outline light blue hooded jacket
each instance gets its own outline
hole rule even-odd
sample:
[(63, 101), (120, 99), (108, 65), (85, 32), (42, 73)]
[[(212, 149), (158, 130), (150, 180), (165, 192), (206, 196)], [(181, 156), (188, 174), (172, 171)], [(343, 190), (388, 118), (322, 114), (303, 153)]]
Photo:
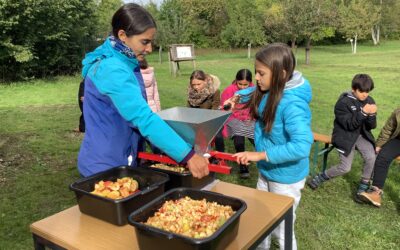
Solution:
[[(277, 107), (276, 113), (271, 132), (267, 133), (264, 131), (265, 125), (262, 121), (258, 119), (255, 126), (255, 147), (257, 152), (266, 152), (268, 159), (258, 162), (257, 166), (262, 176), (270, 181), (286, 184), (292, 184), (300, 181), (308, 175), (309, 171), (309, 157), (311, 146), (313, 142), (313, 136), (311, 128), (311, 112), (309, 106), (312, 96), (311, 86), (307, 80), (303, 78), (300, 72), (295, 71), (291, 79), (286, 83), (282, 98)], [(249, 101), (249, 94), (255, 91), (256, 87), (252, 87), (237, 92), (241, 97), (240, 103)], [(262, 116), (269, 94), (267, 92), (263, 97), (258, 108), (259, 112), (259, 116)]]
[(148, 140), (178, 162), (186, 161), (193, 153), (192, 146), (179, 137), (157, 114), (153, 113), (147, 103), (143, 82), (137, 60), (126, 56), (113, 48), (109, 39), (108, 39), (94, 51), (87, 54), (83, 62), (83, 68), (82, 75), (85, 79), (85, 89), (83, 107), (86, 126), (86, 131), (78, 157), (78, 169), (83, 176), (88, 176), (114, 167), (128, 164), (128, 155), (133, 154), (133, 164), (136, 164), (137, 153), (141, 150), (142, 142), (142, 136)]

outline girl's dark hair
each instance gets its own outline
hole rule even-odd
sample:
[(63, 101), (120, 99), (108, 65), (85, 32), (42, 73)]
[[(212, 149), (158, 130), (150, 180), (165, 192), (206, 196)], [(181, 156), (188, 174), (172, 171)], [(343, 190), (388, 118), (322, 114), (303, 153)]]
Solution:
[(154, 19), (148, 11), (139, 5), (133, 3), (129, 3), (120, 7), (115, 13), (112, 18), (112, 32), (115, 37), (118, 37), (118, 31), (123, 29), (128, 37), (135, 35), (141, 34), (150, 28), (156, 28), (156, 24)]
[(257, 61), (263, 64), (272, 71), (272, 77), (269, 90), (268, 89), (269, 94), (267, 102), (261, 116), (258, 115), (258, 107), (265, 93), (257, 86), (256, 90), (252, 95), (248, 105), (250, 108), (250, 114), (256, 119), (261, 118), (265, 125), (265, 131), (270, 132), (272, 128), (276, 112), (277, 107), (282, 97), (286, 82), (288, 82), (291, 78), (295, 68), (295, 58), (293, 52), (286, 44), (280, 43), (273, 43), (266, 46), (256, 53), (255, 57)]
[(241, 69), (237, 72), (235, 80), (237, 81), (246, 80), (251, 83), (252, 81), (252, 74), (250, 70), (246, 69)]
[(358, 90), (361, 92), (367, 92), (367, 93), (373, 90), (374, 88), (374, 83), (371, 77), (367, 74), (359, 74), (355, 75), (352, 81), (352, 89), (354, 90)]
[(194, 71), (193, 71), (190, 77), (190, 84), (191, 84), (193, 79), (196, 79), (206, 81), (207, 77), (205, 73), (201, 70), (196, 70)]
[(140, 70), (141, 69), (147, 69), (148, 67), (148, 63), (146, 59), (144, 58), (143, 60), (139, 61)]

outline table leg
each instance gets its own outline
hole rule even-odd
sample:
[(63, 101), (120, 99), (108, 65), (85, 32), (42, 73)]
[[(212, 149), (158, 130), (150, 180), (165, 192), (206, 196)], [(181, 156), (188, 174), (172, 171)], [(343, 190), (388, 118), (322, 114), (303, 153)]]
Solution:
[(39, 236), (35, 234), (32, 234), (34, 243), (34, 249), (37, 250), (45, 250), (46, 248), (47, 247), (54, 250), (66, 250), (66, 249), (54, 243)]
[(258, 239), (253, 243), (249, 249), (256, 249), (259, 244), (269, 235), (271, 234), (273, 230), (279, 226), (282, 221), (285, 221), (285, 250), (291, 250), (292, 248), (293, 228), (293, 206), (280, 218)]
[(293, 240), (293, 206), (285, 213), (284, 217), (285, 225), (285, 240), (284, 247), (285, 245), (285, 250), (290, 250), (294, 247), (292, 246)]

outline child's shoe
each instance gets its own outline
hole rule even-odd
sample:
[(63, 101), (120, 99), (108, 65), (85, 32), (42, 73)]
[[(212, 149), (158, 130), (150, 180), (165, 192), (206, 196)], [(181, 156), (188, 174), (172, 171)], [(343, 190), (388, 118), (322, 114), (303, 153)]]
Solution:
[(249, 178), (250, 176), (250, 174), (247, 166), (243, 165), (240, 165), (239, 172), (239, 174), (240, 178), (245, 179)]
[(368, 189), (369, 191), (369, 182), (365, 182), (361, 181), (357, 189), (356, 196), (355, 194), (354, 200), (359, 203), (362, 203), (364, 201), (360, 196), (360, 194), (367, 191)]
[(383, 191), (382, 190), (378, 188), (373, 186), (372, 188), (368, 190), (361, 193), (360, 192), (359, 198), (364, 201), (372, 204), (373, 205), (377, 207), (380, 207), (381, 205), (381, 200), (383, 193)]
[(318, 174), (312, 178), (307, 181), (308, 186), (314, 190), (318, 188), (318, 187), (322, 185), (322, 183), (330, 179), (329, 178), (325, 173), (322, 173)]

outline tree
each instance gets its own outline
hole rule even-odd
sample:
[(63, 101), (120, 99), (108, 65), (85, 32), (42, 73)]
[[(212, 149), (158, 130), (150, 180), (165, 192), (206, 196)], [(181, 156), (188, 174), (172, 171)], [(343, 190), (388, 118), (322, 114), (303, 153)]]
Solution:
[(157, 40), (160, 46), (164, 46), (175, 43), (183, 43), (184, 41), (183, 37), (187, 26), (187, 22), (184, 18), (184, 14), (182, 9), (182, 5), (180, 4), (180, 0), (166, 0), (160, 5), (160, 10), (156, 18), (158, 19), (157, 22), (158, 29), (157, 36)]
[(204, 0), (200, 1), (196, 0), (182, 0), (182, 8), (184, 15), (186, 21), (188, 25), (185, 34), (185, 40), (193, 42), (200, 47), (220, 47), (219, 43), (220, 39), (220, 35), (223, 28), (227, 22), (226, 4), (226, 0)]
[(345, 35), (348, 40), (353, 39), (354, 43), (353, 53), (355, 54), (357, 50), (357, 43), (358, 39), (363, 39), (367, 37), (370, 33), (372, 28), (378, 21), (378, 11), (371, 12), (372, 9), (374, 9), (370, 1), (364, 0), (350, 0), (348, 3), (342, 2), (339, 8), (340, 18), (340, 29)]
[(271, 6), (265, 14), (265, 27), (277, 38), (284, 42), (290, 39), (293, 49), (297, 39), (304, 39), (306, 43), (306, 64), (310, 64), (310, 59), (311, 41), (319, 41), (327, 37), (332, 37), (335, 33), (335, 26), (334, 22), (336, 13), (334, 4), (329, 0), (286, 0), (273, 2)]
[[(379, 28), (380, 33), (386, 37), (393, 38), (399, 38), (400, 36), (400, 1), (396, 0), (386, 0), (382, 2), (381, 11), (381, 13), (379, 25), (380, 29)], [(378, 37), (378, 44), (379, 42), (379, 35)]]
[[(302, 2), (303, 7), (298, 6), (304, 11), (305, 18), (299, 20), (300, 26), (300, 35), (306, 39), (306, 64), (308, 65), (310, 62), (310, 57), (311, 41), (319, 41), (327, 37), (332, 37), (335, 33), (335, 29), (336, 9), (334, 4), (329, 0), (307, 0)], [(298, 8), (292, 10), (292, 13), (296, 11), (296, 9), (299, 10)], [(295, 2), (301, 2), (300, 0)]]
[(257, 46), (265, 44), (266, 38), (263, 27), (262, 16), (253, 0), (227, 0), (227, 5), (226, 5), (229, 22), (224, 28), (221, 35), (221, 40), (223, 45), (233, 47), (246, 47), (249, 43)]
[(286, 19), (283, 2), (273, 2), (268, 7), (264, 8), (263, 17), (264, 15), (264, 23), (265, 33), (267, 34), (267, 38), (270, 42), (279, 41), (286, 43), (287, 41), (291, 41), (292, 49), (294, 49), (298, 35), (297, 29)]
[(112, 29), (111, 22), (113, 14), (119, 9), (122, 5), (123, 4), (121, 0), (95, 0), (97, 1), (97, 5), (95, 13), (96, 19), (97, 17), (96, 33), (96, 37), (103, 40), (106, 39)]
[(60, 0), (56, 1), (48, 0), (24, 0), (18, 1), (4, 0), (0, 2), (0, 27), (3, 31), (0, 35), (0, 68), (3, 80), (8, 80), (25, 79), (33, 77), (40, 77), (59, 74), (70, 74), (75, 72), (80, 69), (80, 63), (86, 49), (92, 44), (94, 27), (95, 21), (93, 17), (94, 2), (90, 0)]

